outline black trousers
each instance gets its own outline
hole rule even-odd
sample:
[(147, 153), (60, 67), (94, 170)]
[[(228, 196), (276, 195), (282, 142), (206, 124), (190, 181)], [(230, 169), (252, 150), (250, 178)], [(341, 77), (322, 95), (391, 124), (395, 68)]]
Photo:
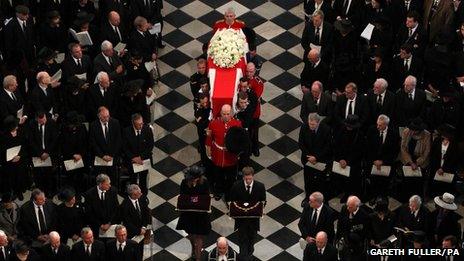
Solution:
[(251, 152), (254, 152), (259, 151), (259, 118), (253, 118), (249, 128), (249, 133), (251, 141)]
[(304, 165), (304, 186), (307, 198), (310, 194), (316, 191), (318, 191), (324, 194), (325, 195), (327, 195), (326, 184), (327, 177), (325, 172), (322, 172)]
[(239, 260), (247, 261), (252, 260), (253, 260), (254, 245), (257, 237), (257, 231), (247, 226), (239, 228), (238, 229), (238, 240), (240, 251), (239, 256)]
[(237, 167), (236, 165), (228, 167), (224, 167), (214, 166), (214, 190), (215, 190), (214, 194), (217, 195), (221, 195), (225, 194), (226, 201), (229, 201), (229, 192), (237, 177)]

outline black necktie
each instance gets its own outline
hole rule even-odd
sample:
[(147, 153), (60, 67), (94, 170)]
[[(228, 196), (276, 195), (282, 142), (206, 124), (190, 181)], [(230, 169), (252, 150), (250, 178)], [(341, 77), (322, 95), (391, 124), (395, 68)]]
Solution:
[(139, 130), (137, 130), (137, 136), (138, 138), (141, 134), (141, 131)]
[(108, 126), (106, 122), (104, 125), (104, 131), (105, 141), (108, 141)]
[(23, 21), (21, 23), (21, 28), (24, 34), (25, 32), (26, 34), (26, 23), (27, 22)]
[(382, 106), (382, 96), (380, 93), (377, 98), (377, 104), (379, 108)]
[(348, 114), (346, 115), (350, 115), (353, 114), (352, 103), (354, 102), (351, 100), (349, 101), (348, 110)]
[(40, 125), (40, 129), (41, 139), (42, 149), (45, 149), (45, 138), (44, 129), (44, 125), (42, 124)]
[(317, 223), (317, 209), (314, 209), (313, 215), (311, 221), (311, 225), (314, 227), (316, 227)]
[(138, 200), (136, 200), (135, 203), (136, 210), (140, 216), (141, 213), (140, 208), (138, 202)]
[(90, 250), (90, 245), (86, 245), (86, 250), (85, 251), (88, 257), (89, 256), (91, 255)]
[(321, 256), (322, 256), (322, 249), (318, 249), (318, 255)]
[(247, 187), (247, 193), (250, 194), (251, 194), (251, 186), (249, 185), (245, 186)]
[(17, 101), (17, 99), (14, 93), (12, 91), (11, 96), (14, 101)]
[(405, 72), (408, 72), (409, 70), (409, 64), (408, 63), (409, 59), (405, 59), (404, 64), (404, 68)]
[(38, 206), (38, 216), (40, 227), (40, 234), (45, 234), (47, 230), (44, 216), (42, 209), (42, 207), (40, 206)]
[(122, 245), (123, 244), (119, 243), (119, 248), (118, 250), (121, 254), (123, 252)]
[(409, 92), (408, 97), (412, 102), (413, 100), (413, 98), (412, 93), (410, 93)]
[(79, 68), (82, 68), (81, 59), (77, 59), (77, 63)]
[(103, 190), (101, 193), (101, 200), (104, 201), (105, 199), (105, 193)]
[(381, 131), (380, 134), (379, 139), (380, 137), (380, 144), (384, 144), (383, 143), (384, 138), (383, 140), (384, 137), (384, 131)]
[(318, 46), (320, 43), (320, 27), (318, 27), (316, 28), (315, 37), (315, 42)]

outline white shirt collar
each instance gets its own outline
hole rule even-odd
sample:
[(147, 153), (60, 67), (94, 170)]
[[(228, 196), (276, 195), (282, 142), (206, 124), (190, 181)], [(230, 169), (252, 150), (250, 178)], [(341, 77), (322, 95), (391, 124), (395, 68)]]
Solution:
[(99, 186), (97, 186), (98, 196), (100, 197), (102, 192), (106, 192), (105, 193), (108, 191), (104, 191), (99, 188)]
[[(413, 100), (415, 97), (415, 88), (414, 88), (411, 93)], [(408, 95), (409, 97), (409, 92)]]
[(124, 249), (126, 245), (126, 241), (125, 241), (122, 243), (120, 243), (120, 242), (116, 240), (116, 246), (118, 251), (120, 244), (123, 250), (124, 250)]
[(244, 180), (245, 189), (247, 189), (247, 186), (250, 186), (250, 193), (252, 191), (254, 182), (253, 180), (250, 185), (247, 185), (245, 181)]
[(135, 209), (136, 206), (136, 201), (137, 203), (138, 199), (132, 199), (130, 196), (129, 198), (132, 203)]

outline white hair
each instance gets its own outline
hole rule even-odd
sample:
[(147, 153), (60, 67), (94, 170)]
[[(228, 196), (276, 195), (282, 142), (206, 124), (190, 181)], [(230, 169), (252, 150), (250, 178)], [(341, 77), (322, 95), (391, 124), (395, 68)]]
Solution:
[(389, 125), (390, 119), (387, 115), (381, 114), (379, 115), (377, 120), (380, 121), (384, 122), (386, 125)]
[(96, 77), (98, 82), (99, 81), (100, 82), (104, 76), (109, 77), (107, 73), (103, 71), (100, 71), (97, 75)]
[(102, 42), (101, 45), (101, 51), (105, 51), (113, 48), (113, 46), (111, 42), (107, 40), (106, 40)]
[(356, 196), (352, 195), (353, 196), (349, 196), (347, 200), (347, 203), (350, 202), (356, 203), (355, 204), (358, 208), (361, 204), (361, 200)]
[(322, 193), (317, 191), (315, 192), (314, 192), (309, 196), (312, 197), (313, 197), (315, 201), (321, 204), (323, 203), (324, 199), (324, 197)]
[(311, 112), (308, 116), (308, 121), (315, 121), (320, 122), (321, 120), (321, 118), (319, 114), (314, 112), (312, 114)]
[(6, 233), (2, 230), (0, 230), (0, 237), (7, 237)]
[(409, 203), (413, 203), (413, 202), (417, 204), (417, 206), (420, 206), (422, 204), (422, 200), (420, 196), (416, 195), (414, 195), (410, 197), (409, 202)]
[(233, 13), (235, 16), (236, 12), (235, 14), (235, 9), (232, 7), (228, 7), (225, 12), (225, 14), (229, 13)]
[(380, 84), (380, 86), (381, 86), (383, 90), (387, 89), (388, 85), (388, 82), (383, 78), (380, 78), (376, 79), (376, 80), (374, 84)]

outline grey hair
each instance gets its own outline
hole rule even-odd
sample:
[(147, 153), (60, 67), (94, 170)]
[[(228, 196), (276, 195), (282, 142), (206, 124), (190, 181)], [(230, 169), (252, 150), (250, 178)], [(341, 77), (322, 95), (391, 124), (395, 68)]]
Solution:
[(312, 114), (311, 112), (308, 116), (308, 121), (315, 121), (320, 122), (321, 120), (321, 118), (319, 114), (314, 112)]
[(325, 16), (323, 11), (321, 10), (315, 10), (312, 15), (313, 17), (316, 16), (321, 16), (322, 19), (324, 19), (324, 15)]
[(141, 190), (139, 186), (136, 184), (131, 184), (127, 186), (127, 191), (128, 195), (132, 195), (134, 192), (139, 191)]
[(410, 197), (409, 202), (411, 202), (409, 203), (414, 202), (419, 206), (422, 204), (422, 200), (420, 196), (416, 195), (414, 195)]
[(116, 236), (117, 232), (123, 229), (127, 231), (126, 227), (123, 225), (117, 225), (115, 228), (115, 234)]
[(58, 232), (56, 231), (52, 231), (49, 233), (49, 237), (51, 238), (54, 237), (60, 239), (60, 236)]
[(0, 237), (7, 237), (6, 233), (2, 230), (0, 230)]
[(225, 14), (229, 13), (233, 13), (235, 16), (236, 12), (235, 14), (235, 9), (232, 7), (228, 7), (225, 12)]
[(101, 184), (107, 181), (110, 182), (111, 182), (110, 177), (108, 175), (101, 173), (103, 174), (99, 174), (96, 178), (96, 182), (97, 184)]
[(415, 76), (411, 75), (410, 75), (406, 77), (405, 81), (411, 81), (411, 83), (415, 86), (417, 86), (417, 78)]
[(81, 230), (81, 236), (85, 235), (91, 232), (93, 232), (91, 228), (89, 227), (83, 227)]
[(316, 85), (319, 86), (321, 92), (323, 92), (323, 83), (319, 81), (314, 81), (311, 86), (312, 89), (312, 86)]
[(98, 73), (96, 77), (98, 82), (100, 82), (103, 76), (105, 76), (109, 77), (107, 73), (103, 71), (102, 71), (98, 72)]
[(383, 121), (383, 122), (387, 124), (385, 125), (389, 125), (390, 121), (390, 119), (387, 115), (383, 114), (381, 114), (379, 115), (377, 120)]
[(41, 190), (37, 188), (33, 190), (31, 194), (31, 199), (35, 200), (37, 196), (42, 195), (40, 194), (44, 194), (45, 193)]
[(324, 199), (324, 197), (322, 193), (317, 191), (315, 192), (314, 192), (309, 196), (312, 197), (313, 197), (315, 201), (321, 204), (323, 203)]
[(351, 201), (355, 201), (354, 202), (358, 208), (361, 204), (361, 200), (356, 196), (352, 195), (353, 196), (349, 196), (347, 200), (347, 203)]
[(49, 76), (49, 74), (45, 71), (41, 71), (39, 72), (38, 72), (36, 76), (36, 80), (39, 81), (43, 78)]
[(388, 88), (388, 82), (383, 78), (378, 78), (375, 83), (379, 83), (384, 90)]
[(7, 86), (12, 84), (13, 80), (16, 80), (17, 79), (16, 76), (12, 75), (8, 75), (4, 77), (3, 82), (3, 88), (7, 88)]
[(106, 40), (102, 42), (101, 45), (101, 51), (105, 51), (113, 48), (113, 46), (111, 42), (107, 40)]

